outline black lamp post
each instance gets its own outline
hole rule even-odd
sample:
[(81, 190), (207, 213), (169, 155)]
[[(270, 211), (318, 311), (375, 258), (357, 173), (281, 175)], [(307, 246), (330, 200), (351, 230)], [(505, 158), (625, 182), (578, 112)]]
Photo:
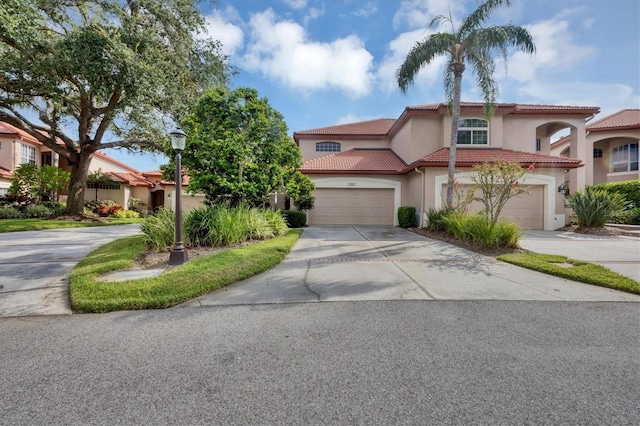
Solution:
[(176, 187), (175, 196), (175, 242), (173, 251), (170, 254), (169, 265), (180, 265), (188, 260), (187, 252), (184, 247), (183, 243), (182, 228), (182, 208), (181, 204), (182, 199), (181, 194), (182, 179), (181, 172), (181, 153), (184, 149), (187, 135), (179, 128), (170, 132), (171, 144), (175, 152), (175, 165), (176, 163), (175, 178)]

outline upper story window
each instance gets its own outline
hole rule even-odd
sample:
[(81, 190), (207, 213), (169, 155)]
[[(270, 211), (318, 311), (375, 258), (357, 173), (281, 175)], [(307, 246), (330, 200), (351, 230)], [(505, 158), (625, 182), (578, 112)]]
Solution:
[(612, 165), (611, 169), (613, 173), (618, 172), (638, 171), (638, 143), (621, 145), (612, 149)]
[(316, 143), (316, 152), (340, 152), (341, 150), (341, 143), (325, 141), (324, 142), (320, 142)]
[(20, 164), (36, 164), (36, 151), (35, 147), (29, 145), (23, 144), (21, 144), (21, 157)]
[(488, 121), (481, 119), (460, 119), (458, 126), (457, 145), (488, 145), (489, 138), (488, 137)]

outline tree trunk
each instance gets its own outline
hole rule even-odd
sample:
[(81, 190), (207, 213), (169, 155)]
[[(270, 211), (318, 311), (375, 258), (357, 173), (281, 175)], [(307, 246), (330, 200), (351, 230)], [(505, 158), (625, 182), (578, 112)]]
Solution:
[(75, 158), (72, 167), (68, 190), (67, 207), (66, 212), (69, 214), (78, 215), (83, 213), (84, 203), (84, 194), (90, 163), (94, 155), (94, 151), (81, 150)]
[(458, 124), (460, 113), (462, 71), (454, 70), (453, 106), (450, 143), (450, 150), (448, 168), (448, 174), (446, 200), (447, 207), (453, 207), (454, 179), (455, 181), (456, 152), (457, 142)]

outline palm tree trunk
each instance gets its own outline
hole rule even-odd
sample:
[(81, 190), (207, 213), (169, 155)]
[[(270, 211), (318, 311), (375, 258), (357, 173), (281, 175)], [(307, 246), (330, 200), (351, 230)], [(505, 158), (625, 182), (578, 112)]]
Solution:
[(456, 150), (457, 142), (458, 124), (460, 113), (462, 72), (454, 71), (453, 103), (452, 120), (451, 127), (450, 148), (448, 168), (448, 174), (446, 200), (447, 207), (453, 207), (453, 199), (455, 174), (456, 160)]

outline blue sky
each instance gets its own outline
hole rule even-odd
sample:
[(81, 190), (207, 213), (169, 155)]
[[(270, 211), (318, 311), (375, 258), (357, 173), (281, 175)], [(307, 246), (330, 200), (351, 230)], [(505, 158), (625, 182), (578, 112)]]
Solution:
[[(451, 13), (456, 23), (477, 6), (476, 0), (219, 0), (215, 6), (203, 5), (203, 12), (207, 18), (209, 36), (221, 40), (223, 49), (239, 72), (232, 82), (233, 87), (253, 87), (284, 115), (290, 132), (376, 118), (397, 118), (407, 106), (445, 101), (442, 74), (446, 61), (444, 57), (423, 70), (405, 96), (395, 86), (394, 73), (414, 43), (441, 29), (428, 27), (434, 16)], [(512, 0), (512, 7), (497, 10), (489, 24), (513, 24), (527, 27), (533, 36), (538, 52), (532, 57), (514, 51), (509, 57), (506, 71), (499, 65), (496, 70), (500, 102), (600, 106), (601, 112), (596, 119), (621, 109), (640, 107), (640, 0)], [(136, 155), (110, 150), (108, 154), (142, 171), (152, 170), (168, 161), (161, 155)], [(463, 101), (482, 100), (469, 67), (463, 78)]]

